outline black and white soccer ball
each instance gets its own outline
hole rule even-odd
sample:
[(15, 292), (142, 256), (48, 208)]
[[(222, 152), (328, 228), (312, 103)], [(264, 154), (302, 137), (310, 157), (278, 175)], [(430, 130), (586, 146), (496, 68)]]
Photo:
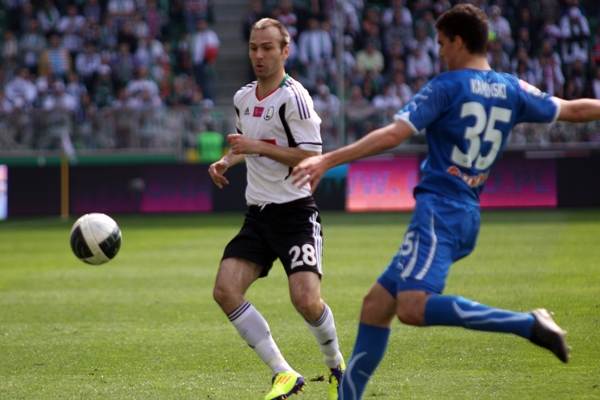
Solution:
[(70, 239), (71, 248), (76, 257), (88, 264), (97, 265), (108, 262), (116, 256), (121, 246), (122, 236), (120, 229), (116, 222), (110, 217), (101, 213), (91, 213), (82, 216), (75, 222), (71, 230)]

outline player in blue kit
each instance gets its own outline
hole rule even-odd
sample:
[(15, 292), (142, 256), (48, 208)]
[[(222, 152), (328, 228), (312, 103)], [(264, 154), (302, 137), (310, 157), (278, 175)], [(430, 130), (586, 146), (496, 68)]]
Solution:
[(479, 197), (491, 169), (501, 153), (513, 126), (521, 122), (551, 122), (561, 120), (580, 122), (600, 119), (600, 101), (588, 99), (568, 101), (547, 95), (534, 87), (509, 75), (493, 72), (486, 59), (488, 21), (484, 12), (470, 4), (460, 4), (447, 11), (437, 21), (439, 55), (446, 63), (449, 71), (434, 78), (419, 91), (408, 105), (397, 113), (395, 122), (370, 133), (355, 143), (325, 154), (305, 159), (294, 168), (294, 182), (298, 185), (312, 184), (312, 191), (329, 168), (370, 156), (395, 147), (414, 134), (425, 133), (430, 153), (421, 166), (421, 179), (414, 191), (417, 206), (398, 252), (364, 298), (356, 343), (339, 391), (339, 400), (360, 399), (369, 380), (385, 353), (394, 316), (406, 324), (416, 326), (460, 326), (468, 329), (515, 334), (551, 351), (563, 362), (568, 362), (570, 348), (565, 341), (565, 333), (544, 309), (523, 313), (494, 308), (457, 296), (441, 295), (452, 263), (470, 254), (475, 247), (480, 225)]

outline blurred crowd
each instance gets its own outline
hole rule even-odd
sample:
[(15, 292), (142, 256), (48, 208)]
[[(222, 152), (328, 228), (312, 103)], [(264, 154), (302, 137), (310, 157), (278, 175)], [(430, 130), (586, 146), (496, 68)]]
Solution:
[[(323, 120), (324, 139), (328, 148), (341, 144), (336, 125), (344, 117), (348, 142), (358, 139), (375, 127), (391, 122), (394, 114), (429, 80), (445, 69), (444, 63), (439, 60), (435, 24), (437, 17), (458, 2), (474, 3), (486, 12), (490, 21), (488, 59), (494, 69), (512, 74), (551, 94), (570, 99), (584, 97), (600, 98), (600, 0), (348, 0), (341, 2), (341, 16), (335, 0), (247, 0), (248, 11), (239, 27), (247, 41), (251, 25), (262, 17), (276, 18), (286, 25), (291, 35), (291, 52), (285, 68), (313, 94), (315, 107)], [(2, 4), (0, 55), (0, 115), (32, 110), (67, 110), (75, 115), (74, 124), (83, 123), (101, 110), (143, 110), (165, 108), (213, 107), (215, 96), (214, 81), (220, 42), (211, 24), (216, 21), (213, 0), (5, 0)], [(579, 129), (577, 134), (565, 133), (556, 126), (540, 133), (538, 128), (523, 126), (509, 139), (515, 144), (578, 141), (596, 141), (600, 136), (591, 129)], [(344, 98), (336, 95), (338, 67), (336, 57), (337, 37), (343, 37)], [(112, 140), (114, 146), (127, 147), (127, 141)], [(17, 133), (24, 142), (31, 134)], [(344, 101), (344, 115), (340, 116), (340, 101)], [(255, 79), (249, 65), (248, 80)], [(24, 125), (28, 120), (20, 119), (18, 124)]]
[[(314, 95), (315, 106), (325, 122), (326, 137), (335, 141), (335, 124), (338, 119), (339, 101), (345, 101), (346, 130), (350, 141), (359, 138), (375, 127), (390, 122), (394, 114), (429, 80), (444, 70), (445, 64), (439, 60), (435, 24), (439, 15), (458, 3), (469, 2), (483, 9), (489, 17), (489, 36), (488, 59), (493, 69), (511, 74), (536, 86), (547, 93), (568, 99), (585, 97), (600, 98), (600, 2), (596, 0), (406, 0), (373, 1), (351, 0), (343, 2), (343, 15), (337, 19), (336, 1), (254, 0), (244, 23), (246, 35), (252, 23), (262, 16), (277, 18), (287, 26), (293, 41), (287, 68), (291, 75), (302, 82)], [(518, 128), (510, 140), (517, 144), (596, 140), (599, 135), (580, 128), (581, 134), (564, 133), (555, 126), (540, 134), (539, 128), (525, 125)], [(343, 37), (344, 99), (335, 95), (337, 71), (335, 48), (338, 36)], [(342, 27), (335, 26), (338, 20), (344, 21)]]

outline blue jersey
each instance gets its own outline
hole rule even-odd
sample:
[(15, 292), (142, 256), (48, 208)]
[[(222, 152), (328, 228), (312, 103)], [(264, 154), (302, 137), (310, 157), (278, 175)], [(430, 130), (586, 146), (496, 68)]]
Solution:
[(464, 69), (440, 74), (424, 86), (395, 117), (405, 121), (417, 132), (425, 132), (430, 153), (421, 166), (422, 177), (414, 192), (432, 192), (449, 198), (479, 205), (479, 196), (487, 180), (490, 171), (503, 149), (514, 125), (523, 122), (553, 122), (561, 111), (557, 99), (510, 75), (491, 71)]

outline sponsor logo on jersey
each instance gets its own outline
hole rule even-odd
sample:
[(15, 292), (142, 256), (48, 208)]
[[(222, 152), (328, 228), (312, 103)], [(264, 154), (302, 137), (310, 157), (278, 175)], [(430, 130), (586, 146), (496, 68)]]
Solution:
[(519, 80), (519, 84), (522, 90), (535, 96), (539, 97), (543, 97), (543, 92), (541, 91), (537, 88), (526, 82), (522, 80)]
[(458, 177), (466, 184), (471, 188), (475, 188), (484, 185), (487, 180), (489, 175), (489, 171), (485, 173), (480, 173), (474, 176), (466, 174), (461, 172), (459, 168), (454, 165), (452, 165), (445, 171), (450, 174)]
[(246, 108), (244, 112), (244, 115), (250, 115), (249, 108)]
[(272, 105), (267, 111), (264, 117), (265, 120), (269, 120), (273, 117), (274, 113), (274, 108)]
[(254, 107), (253, 116), (254, 117), (258, 117), (258, 118), (262, 117), (263, 111), (264, 111), (264, 107)]

